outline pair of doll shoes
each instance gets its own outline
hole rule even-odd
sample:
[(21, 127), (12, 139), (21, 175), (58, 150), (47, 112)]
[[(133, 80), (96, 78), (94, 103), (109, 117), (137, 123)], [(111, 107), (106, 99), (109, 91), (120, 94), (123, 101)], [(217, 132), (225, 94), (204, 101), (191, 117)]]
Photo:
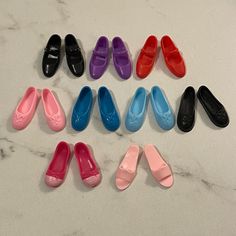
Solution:
[[(158, 86), (154, 86), (151, 90), (150, 95), (151, 103), (153, 111), (156, 121), (161, 128), (165, 130), (169, 130), (172, 129), (175, 123), (175, 117), (171, 107), (163, 91)], [(147, 95), (146, 91), (143, 87), (139, 87), (136, 91), (130, 103), (126, 116), (125, 121), (125, 125), (128, 131), (135, 132), (139, 130), (142, 126), (144, 122), (146, 114), (147, 102)]]
[[(57, 187), (61, 185), (64, 181), (66, 177), (72, 156), (71, 154), (70, 145), (62, 140), (57, 146), (52, 159), (47, 169), (45, 176), (45, 182), (48, 186), (53, 187)], [(85, 185), (89, 187), (94, 187), (98, 185), (101, 181), (101, 176), (100, 169), (95, 160), (89, 148), (85, 143), (79, 142), (74, 147), (74, 153), (77, 161), (80, 174), (82, 180)]]
[[(161, 42), (161, 47), (163, 54), (165, 62), (168, 68), (175, 76), (180, 78), (184, 76), (186, 73), (186, 69), (184, 61), (182, 56), (178, 49), (175, 45), (171, 38), (167, 35), (166, 35), (162, 37)], [(152, 36), (149, 36), (139, 54), (136, 66), (136, 73), (138, 77), (142, 79), (148, 76), (150, 73), (155, 63), (157, 57), (158, 43), (157, 39), (155, 36), (151, 35)]]
[[(207, 114), (212, 123), (218, 127), (223, 128), (229, 125), (229, 117), (225, 108), (222, 103), (218, 100), (206, 86), (202, 86), (198, 89), (197, 96), (198, 100), (199, 100)], [(195, 122), (195, 104), (196, 106), (195, 97), (196, 97), (194, 87), (190, 86), (185, 89), (185, 90), (181, 98), (178, 114), (177, 119), (177, 124), (180, 130), (184, 132), (188, 132), (192, 130), (194, 126)]]
[[(101, 36), (98, 40), (92, 54), (92, 56), (90, 60), (90, 67), (89, 65), (90, 74), (93, 79), (97, 79), (101, 77), (107, 68), (107, 67), (109, 63), (109, 43), (108, 39), (104, 36)], [(128, 51), (123, 41), (120, 37), (115, 37), (112, 41), (112, 52), (113, 62), (116, 70), (119, 76), (123, 79), (127, 79), (131, 76), (132, 70), (132, 64), (129, 55)]]
[[(71, 119), (71, 124), (74, 130), (78, 131), (82, 131), (83, 130), (88, 126), (90, 119), (92, 111), (93, 105), (94, 100), (93, 93), (90, 87), (86, 86), (82, 88), (82, 89), (74, 106)], [(101, 119), (103, 124), (106, 129), (110, 131), (114, 131), (118, 129), (120, 125), (120, 117), (110, 92), (105, 86), (99, 88), (98, 95), (98, 103), (100, 114)]]
[(66, 121), (64, 112), (62, 108), (52, 92), (48, 89), (47, 88), (42, 90), (41, 94), (37, 91), (37, 89), (33, 87), (29, 87), (26, 91), (23, 97), (18, 104), (12, 116), (12, 125), (14, 129), (21, 130), (25, 128), (26, 128), (31, 121), (35, 113), (36, 108), (41, 95), (44, 110), (45, 117), (47, 121), (47, 123), (50, 129), (54, 131), (59, 131), (63, 129), (65, 127)]
[[(173, 185), (173, 175), (170, 167), (162, 157), (160, 153), (155, 146), (151, 144), (146, 144), (143, 151), (149, 166), (152, 174), (157, 183), (164, 187), (168, 188)], [(138, 145), (133, 144), (129, 147), (127, 151), (116, 172), (115, 182), (116, 186), (119, 190), (124, 190), (130, 186), (134, 179), (136, 175), (137, 171), (137, 167), (141, 151)]]

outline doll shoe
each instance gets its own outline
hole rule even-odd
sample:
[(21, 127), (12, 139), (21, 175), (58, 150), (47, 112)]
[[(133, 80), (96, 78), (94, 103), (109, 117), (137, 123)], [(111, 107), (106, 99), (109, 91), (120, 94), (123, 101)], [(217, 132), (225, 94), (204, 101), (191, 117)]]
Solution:
[(137, 169), (138, 158), (139, 156), (140, 150), (138, 145), (130, 145), (130, 146), (127, 151), (127, 152), (124, 157), (117, 170), (116, 175), (116, 180), (115, 178), (116, 185), (119, 190), (125, 190), (133, 181), (136, 175)]
[(166, 35), (167, 36), (163, 36), (161, 40), (161, 46), (165, 62), (169, 70), (176, 76), (180, 78), (184, 76), (186, 73), (186, 69), (185, 64), (183, 58), (178, 49), (170, 37)]
[(180, 130), (184, 132), (188, 132), (192, 130), (194, 126), (195, 120), (195, 91), (193, 87), (190, 86), (186, 88), (181, 98), (178, 114), (177, 119), (177, 124)]
[(49, 89), (43, 89), (41, 97), (42, 97), (43, 106), (45, 115), (49, 128), (53, 130), (54, 131), (58, 131), (62, 130), (65, 126), (66, 121), (64, 112), (59, 104), (59, 103), (53, 94)]
[(61, 39), (59, 35), (55, 34), (49, 38), (49, 39), (45, 49), (44, 52), (42, 63), (42, 68), (43, 72), (46, 77), (52, 77), (56, 72), (60, 63), (61, 51)]
[(168, 188), (172, 186), (173, 184), (173, 177), (171, 169), (168, 164), (164, 161), (161, 155), (155, 147), (155, 146), (151, 144), (147, 144), (144, 148), (144, 152), (149, 165), (151, 171), (153, 176), (158, 183), (163, 186)]
[(87, 86), (83, 87), (77, 100), (75, 105), (74, 106), (72, 114), (71, 121), (72, 126), (76, 131), (80, 131), (84, 130), (87, 126), (89, 122), (91, 114), (93, 103), (93, 96), (91, 88)]
[(140, 129), (142, 126), (143, 125), (146, 113), (147, 97), (145, 89), (142, 87), (141, 87), (137, 89), (133, 98), (129, 106), (129, 108), (126, 116), (125, 125), (128, 130), (132, 132), (134, 132)]
[(120, 124), (120, 120), (119, 115), (116, 108), (111, 95), (109, 91), (106, 87), (100, 87), (98, 93), (98, 103), (101, 119), (105, 128), (110, 131), (115, 131), (119, 128)]
[(162, 129), (167, 130), (168, 130), (172, 129), (175, 123), (175, 117), (172, 110), (170, 105), (165, 95), (162, 91), (158, 86), (154, 86), (151, 91), (150, 97), (151, 99), (151, 103), (153, 111), (156, 121)]
[(79, 77), (83, 75), (84, 71), (84, 59), (79, 46), (76, 39), (73, 34), (67, 34), (65, 38), (65, 47), (67, 63), (70, 70), (74, 76)]
[(77, 159), (77, 161), (80, 172), (81, 179), (83, 180), (84, 184), (88, 186), (89, 187), (94, 187), (98, 185), (101, 181), (101, 175), (100, 170), (94, 159), (92, 154), (89, 149), (87, 145), (83, 143), (79, 142), (74, 147), (74, 152)]
[(206, 86), (201, 86), (198, 91), (197, 94), (197, 96), (199, 100), (207, 114), (211, 121), (217, 126), (223, 128), (229, 125), (229, 118), (227, 113), (224, 107), (218, 100), (211, 92)]
[(90, 74), (93, 79), (97, 79), (101, 77), (105, 71), (108, 65), (109, 57), (109, 44), (108, 40), (105, 36), (101, 36), (98, 40), (97, 42), (91, 58), (90, 63), (89, 70), (90, 68)]
[(31, 121), (34, 115), (38, 101), (40, 96), (36, 88), (32, 87), (29, 87), (26, 91), (23, 97), (19, 103), (18, 104), (12, 116), (12, 127), (18, 130), (24, 129)]
[(131, 59), (130, 61), (129, 55), (124, 43), (120, 37), (114, 37), (112, 41), (112, 48), (113, 62), (116, 70), (119, 75), (122, 79), (127, 79), (131, 76), (132, 68)]
[(70, 145), (65, 142), (60, 142), (57, 146), (52, 159), (46, 172), (45, 178), (45, 182), (48, 186), (53, 187), (57, 187), (63, 183), (65, 179), (67, 173), (71, 158)]
[(156, 60), (157, 54), (157, 50), (158, 42), (156, 37), (152, 35), (150, 36), (149, 36), (144, 45), (138, 57), (137, 63), (136, 66), (136, 73), (139, 78), (144, 78), (148, 76), (152, 69)]

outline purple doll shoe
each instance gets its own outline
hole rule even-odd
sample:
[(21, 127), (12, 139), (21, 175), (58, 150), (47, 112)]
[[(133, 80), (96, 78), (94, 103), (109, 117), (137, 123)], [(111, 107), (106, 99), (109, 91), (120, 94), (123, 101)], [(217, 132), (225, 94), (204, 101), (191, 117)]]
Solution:
[(127, 79), (131, 76), (132, 68), (131, 61), (129, 57), (128, 52), (124, 44), (124, 43), (120, 37), (114, 37), (112, 41), (112, 49), (114, 66), (115, 66), (117, 72), (122, 79)]
[(107, 67), (109, 58), (109, 44), (108, 40), (105, 36), (101, 36), (98, 40), (97, 42), (90, 61), (90, 65), (89, 70), (90, 68), (90, 74), (93, 79), (97, 79), (101, 77), (105, 71)]

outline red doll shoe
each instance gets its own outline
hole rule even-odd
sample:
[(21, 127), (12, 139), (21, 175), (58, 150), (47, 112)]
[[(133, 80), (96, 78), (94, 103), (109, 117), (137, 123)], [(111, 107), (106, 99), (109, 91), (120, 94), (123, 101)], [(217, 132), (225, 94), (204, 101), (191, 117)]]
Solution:
[(156, 60), (157, 54), (157, 48), (158, 42), (156, 37), (152, 35), (150, 36), (149, 36), (144, 45), (138, 57), (137, 63), (136, 66), (136, 73), (139, 78), (144, 78), (148, 76), (148, 75), (151, 71)]
[(184, 76), (186, 73), (186, 69), (184, 61), (178, 49), (175, 45), (171, 38), (168, 36), (166, 35), (162, 37), (161, 42), (161, 46), (165, 62), (169, 70), (176, 76), (180, 78)]
[(63, 183), (65, 179), (68, 169), (71, 158), (71, 153), (69, 144), (68, 144), (65, 142), (60, 142), (57, 146), (52, 159), (47, 170), (45, 177), (45, 182), (48, 186), (53, 187), (57, 187)]
[(74, 147), (74, 153), (76, 157), (78, 164), (79, 169), (80, 171), (81, 179), (83, 180), (84, 184), (88, 186), (89, 187), (94, 187), (98, 185), (101, 181), (101, 176), (99, 168), (96, 163), (91, 152), (90, 151), (87, 145), (81, 142), (78, 142)]

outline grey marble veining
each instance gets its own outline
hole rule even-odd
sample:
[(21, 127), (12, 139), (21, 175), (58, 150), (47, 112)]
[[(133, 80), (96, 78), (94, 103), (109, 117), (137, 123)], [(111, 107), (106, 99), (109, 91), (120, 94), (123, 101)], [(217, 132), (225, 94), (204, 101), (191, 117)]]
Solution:
[[(63, 0), (27, 1), (8, 0), (0, 2), (0, 69), (1, 75), (0, 102), (0, 235), (7, 236), (23, 235), (52, 236), (104, 236), (108, 235), (141, 236), (161, 235), (174, 236), (211, 236), (234, 236), (236, 231), (236, 153), (236, 118), (236, 107), (233, 101), (236, 89), (235, 75), (236, 57), (235, 39), (236, 5), (234, 1), (172, 1), (140, 0), (122, 1), (69, 1)], [(137, 87), (142, 86), (149, 91), (153, 85), (159, 85), (165, 92), (174, 111), (177, 113), (181, 94), (187, 86), (191, 85), (197, 90), (201, 84), (207, 85), (226, 107), (231, 120), (229, 127), (220, 130), (212, 125), (201, 106), (197, 102), (195, 127), (189, 134), (182, 134), (176, 126), (170, 131), (164, 132), (156, 124), (149, 106), (145, 122), (141, 130), (135, 133), (129, 133), (124, 126), (124, 121), (116, 132), (110, 133), (104, 129), (99, 116), (96, 95), (99, 87), (105, 85), (111, 90), (115, 98), (122, 122), (126, 113), (128, 104)], [(159, 41), (164, 34), (169, 34), (183, 53), (187, 66), (187, 74), (185, 78), (177, 80), (167, 71), (161, 52), (154, 68), (149, 77), (143, 80), (138, 80), (135, 74), (127, 81), (120, 80), (113, 67), (111, 59), (108, 69), (101, 79), (94, 81), (89, 77), (88, 65), (92, 50), (99, 36), (106, 35), (110, 41), (117, 35), (122, 37), (128, 46), (133, 62), (137, 59), (139, 50), (149, 34), (155, 34)], [(44, 183), (44, 174), (57, 144), (61, 139), (71, 144), (81, 141), (89, 144), (102, 170), (102, 184), (94, 189), (88, 189), (81, 182), (75, 158), (72, 160), (65, 183), (58, 189), (49, 189)], [(114, 180), (116, 169), (131, 142), (136, 143), (142, 147), (149, 142), (155, 144), (171, 166), (174, 174), (174, 186), (166, 190), (157, 185), (152, 176), (144, 157), (140, 158), (137, 175), (132, 185), (125, 192), (118, 192), (115, 187)], [(17, 103), (29, 86), (35, 86), (40, 90), (47, 87), (53, 90), (63, 106), (67, 119), (67, 127), (62, 131), (56, 134), (49, 129), (44, 118), (42, 104), (38, 105), (37, 111), (31, 123), (25, 130), (19, 131), (14, 130), (11, 125), (11, 115)], [(69, 71), (64, 57), (57, 73), (53, 78), (48, 79), (43, 76), (41, 69), (43, 50), (48, 39), (52, 33), (58, 33), (63, 39), (67, 33), (73, 33), (78, 39), (86, 60), (86, 71), (81, 78), (74, 78)], [(83, 85), (89, 85), (93, 90), (95, 100), (93, 112), (89, 126), (85, 131), (78, 133), (71, 128), (70, 123), (72, 108)]]

